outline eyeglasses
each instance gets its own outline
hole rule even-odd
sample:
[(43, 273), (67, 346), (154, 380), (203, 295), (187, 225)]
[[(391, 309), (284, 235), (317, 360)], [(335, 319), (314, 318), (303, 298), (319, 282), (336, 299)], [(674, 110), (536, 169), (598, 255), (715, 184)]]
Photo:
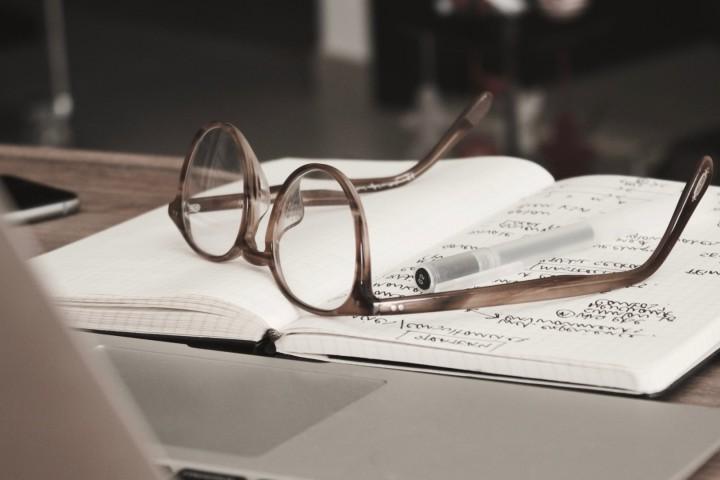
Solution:
[[(367, 223), (360, 196), (407, 185), (427, 171), (486, 115), (492, 102), (491, 94), (485, 93), (474, 101), (455, 121), (429, 153), (409, 169), (395, 176), (351, 179), (332, 166), (316, 163), (304, 165), (293, 171), (281, 186), (270, 186), (252, 149), (240, 131), (229, 123), (213, 123), (201, 129), (194, 138), (182, 168), (176, 198), (169, 204), (169, 215), (191, 248), (205, 259), (218, 262), (231, 260), (241, 256), (252, 265), (269, 267), (283, 295), (299, 307), (318, 315), (367, 315), (413, 313), (475, 308), (553, 299), (604, 292), (641, 282), (654, 273), (663, 263), (674, 246), (711, 181), (714, 161), (706, 156), (700, 161), (692, 179), (686, 184), (669, 223), (655, 250), (643, 264), (631, 270), (595, 275), (563, 275), (505, 284), (391, 298), (377, 298), (372, 289), (371, 262)], [(259, 250), (256, 239), (261, 222), (269, 211), (263, 250)], [(330, 299), (316, 292), (327, 291), (318, 282), (334, 287), (338, 294)], [(318, 264), (323, 273), (321, 279), (307, 271), (318, 271)]]

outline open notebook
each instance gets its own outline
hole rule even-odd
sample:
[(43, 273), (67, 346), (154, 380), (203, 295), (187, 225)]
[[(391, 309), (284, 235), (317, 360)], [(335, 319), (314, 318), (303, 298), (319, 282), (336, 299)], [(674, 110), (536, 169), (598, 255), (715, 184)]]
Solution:
[[(206, 261), (190, 250), (168, 217), (164, 207), (33, 260), (75, 327), (94, 330), (238, 340), (256, 342), (272, 340), (278, 353), (340, 361), (372, 361), (379, 365), (443, 369), (448, 372), (496, 376), (511, 379), (644, 394), (660, 393), (719, 348), (720, 335), (720, 227), (716, 218), (720, 205), (720, 189), (711, 187), (685, 232), (663, 267), (643, 284), (603, 294), (467, 311), (374, 317), (316, 317), (296, 308), (281, 295), (268, 269), (253, 267), (241, 259), (221, 264)], [(669, 219), (673, 202), (683, 188), (681, 183), (625, 176), (586, 176), (555, 182), (550, 174), (532, 162), (508, 157), (485, 157), (442, 161), (409, 186), (362, 196), (368, 220), (375, 288), (380, 295), (401, 296), (418, 292), (412, 274), (420, 262), (565, 225), (585, 217), (642, 208), (646, 219), (616, 238), (569, 255), (548, 257), (517, 271), (500, 268), (474, 280), (469, 286), (516, 281), (550, 274), (611, 272), (642, 263), (652, 250)], [(328, 161), (352, 177), (390, 175), (408, 168), (410, 162)], [(262, 164), (271, 184), (282, 182), (293, 169), (309, 160), (283, 159)], [(334, 295), (334, 287), (319, 276), (310, 280), (320, 297)]]

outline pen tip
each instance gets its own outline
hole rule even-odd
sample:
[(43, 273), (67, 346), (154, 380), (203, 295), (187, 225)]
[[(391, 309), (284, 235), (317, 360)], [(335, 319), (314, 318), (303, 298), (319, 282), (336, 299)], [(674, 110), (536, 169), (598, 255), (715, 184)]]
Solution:
[(488, 92), (484, 92), (469, 106), (464, 115), (464, 117), (474, 128), (480, 121), (487, 114), (491, 107), (493, 99), (492, 93)]

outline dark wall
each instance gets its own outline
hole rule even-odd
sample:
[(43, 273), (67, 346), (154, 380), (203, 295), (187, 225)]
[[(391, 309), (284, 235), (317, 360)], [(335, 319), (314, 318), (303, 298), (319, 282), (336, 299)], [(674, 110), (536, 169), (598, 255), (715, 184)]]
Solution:
[[(314, 0), (210, 0), (203, 1), (191, 0), (125, 0), (121, 2), (100, 2), (89, 0), (73, 0), (64, 2), (66, 14), (81, 12), (119, 21), (142, 22), (152, 25), (159, 29), (187, 30), (237, 38), (264, 44), (306, 47), (315, 45), (317, 24), (317, 8)], [(19, 41), (28, 41), (43, 35), (42, 1), (0, 0), (0, 50)]]
[(253, 42), (255, 44), (306, 48), (313, 46), (316, 39), (316, 24), (317, 14), (314, 0), (154, 0), (125, 0), (121, 2), (100, 2), (89, 0), (74, 0), (67, 3), (69, 8), (82, 8), (107, 17), (149, 23), (161, 28), (201, 32)]
[(549, 19), (535, 5), (527, 13), (513, 21), (499, 15), (483, 1), (454, 2), (462, 7), (449, 15), (439, 15), (432, 0), (373, 0), (374, 51), (377, 61), (375, 72), (375, 89), (377, 98), (386, 105), (409, 106), (421, 77), (421, 38), (429, 34), (435, 42), (435, 78), (444, 91), (466, 92), (486, 87), (481, 83), (514, 70), (513, 78), (520, 84), (529, 85), (554, 81), (571, 71), (575, 73), (587, 73), (641, 57), (707, 39), (717, 40), (717, 24), (720, 19), (720, 7), (715, 0), (697, 0), (682, 2), (667, 0), (591, 0), (590, 6), (582, 15), (570, 21), (560, 22)]

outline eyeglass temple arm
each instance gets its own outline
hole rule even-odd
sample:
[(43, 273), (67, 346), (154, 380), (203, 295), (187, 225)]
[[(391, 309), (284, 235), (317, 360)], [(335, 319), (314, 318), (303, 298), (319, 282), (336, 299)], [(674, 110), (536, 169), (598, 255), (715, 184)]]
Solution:
[[(458, 117), (440, 139), (420, 161), (407, 170), (394, 176), (353, 179), (351, 181), (359, 193), (375, 192), (398, 187), (406, 184), (417, 178), (429, 169), (464, 137), (466, 133), (479, 124), (491, 108), (493, 96), (490, 92), (485, 92), (473, 101)], [(193, 198), (194, 212), (221, 210), (241, 208), (244, 200), (244, 194), (223, 195)], [(312, 190), (303, 192), (303, 198), (306, 206), (322, 206), (347, 204), (347, 199), (342, 192), (327, 190)], [(270, 186), (271, 200), (273, 200), (280, 189), (281, 185)]]
[[(188, 213), (197, 213), (211, 211), (238, 209), (242, 208), (244, 203), (245, 198), (245, 194), (228, 194), (224, 195), (219, 195), (203, 197), (193, 197), (188, 203), (190, 210)], [(304, 206), (320, 206), (347, 205), (348, 201), (347, 197), (343, 192), (332, 190), (310, 190), (301, 192)], [(272, 193), (272, 200), (274, 200), (276, 191)]]
[(416, 295), (390, 299), (375, 299), (372, 314), (418, 313), (434, 311), (477, 308), (555, 299), (603, 292), (628, 286), (643, 281), (655, 272), (664, 262), (673, 248), (711, 182), (713, 174), (713, 160), (706, 155), (699, 163), (693, 178), (686, 184), (665, 232), (654, 251), (642, 265), (628, 271), (593, 275), (564, 275), (505, 284), (428, 294)]
[(485, 92), (475, 99), (456, 119), (439, 140), (421, 160), (407, 170), (394, 176), (353, 179), (351, 181), (359, 193), (375, 192), (398, 187), (409, 183), (424, 173), (457, 144), (470, 130), (477, 126), (490, 110), (494, 96), (489, 92)]

